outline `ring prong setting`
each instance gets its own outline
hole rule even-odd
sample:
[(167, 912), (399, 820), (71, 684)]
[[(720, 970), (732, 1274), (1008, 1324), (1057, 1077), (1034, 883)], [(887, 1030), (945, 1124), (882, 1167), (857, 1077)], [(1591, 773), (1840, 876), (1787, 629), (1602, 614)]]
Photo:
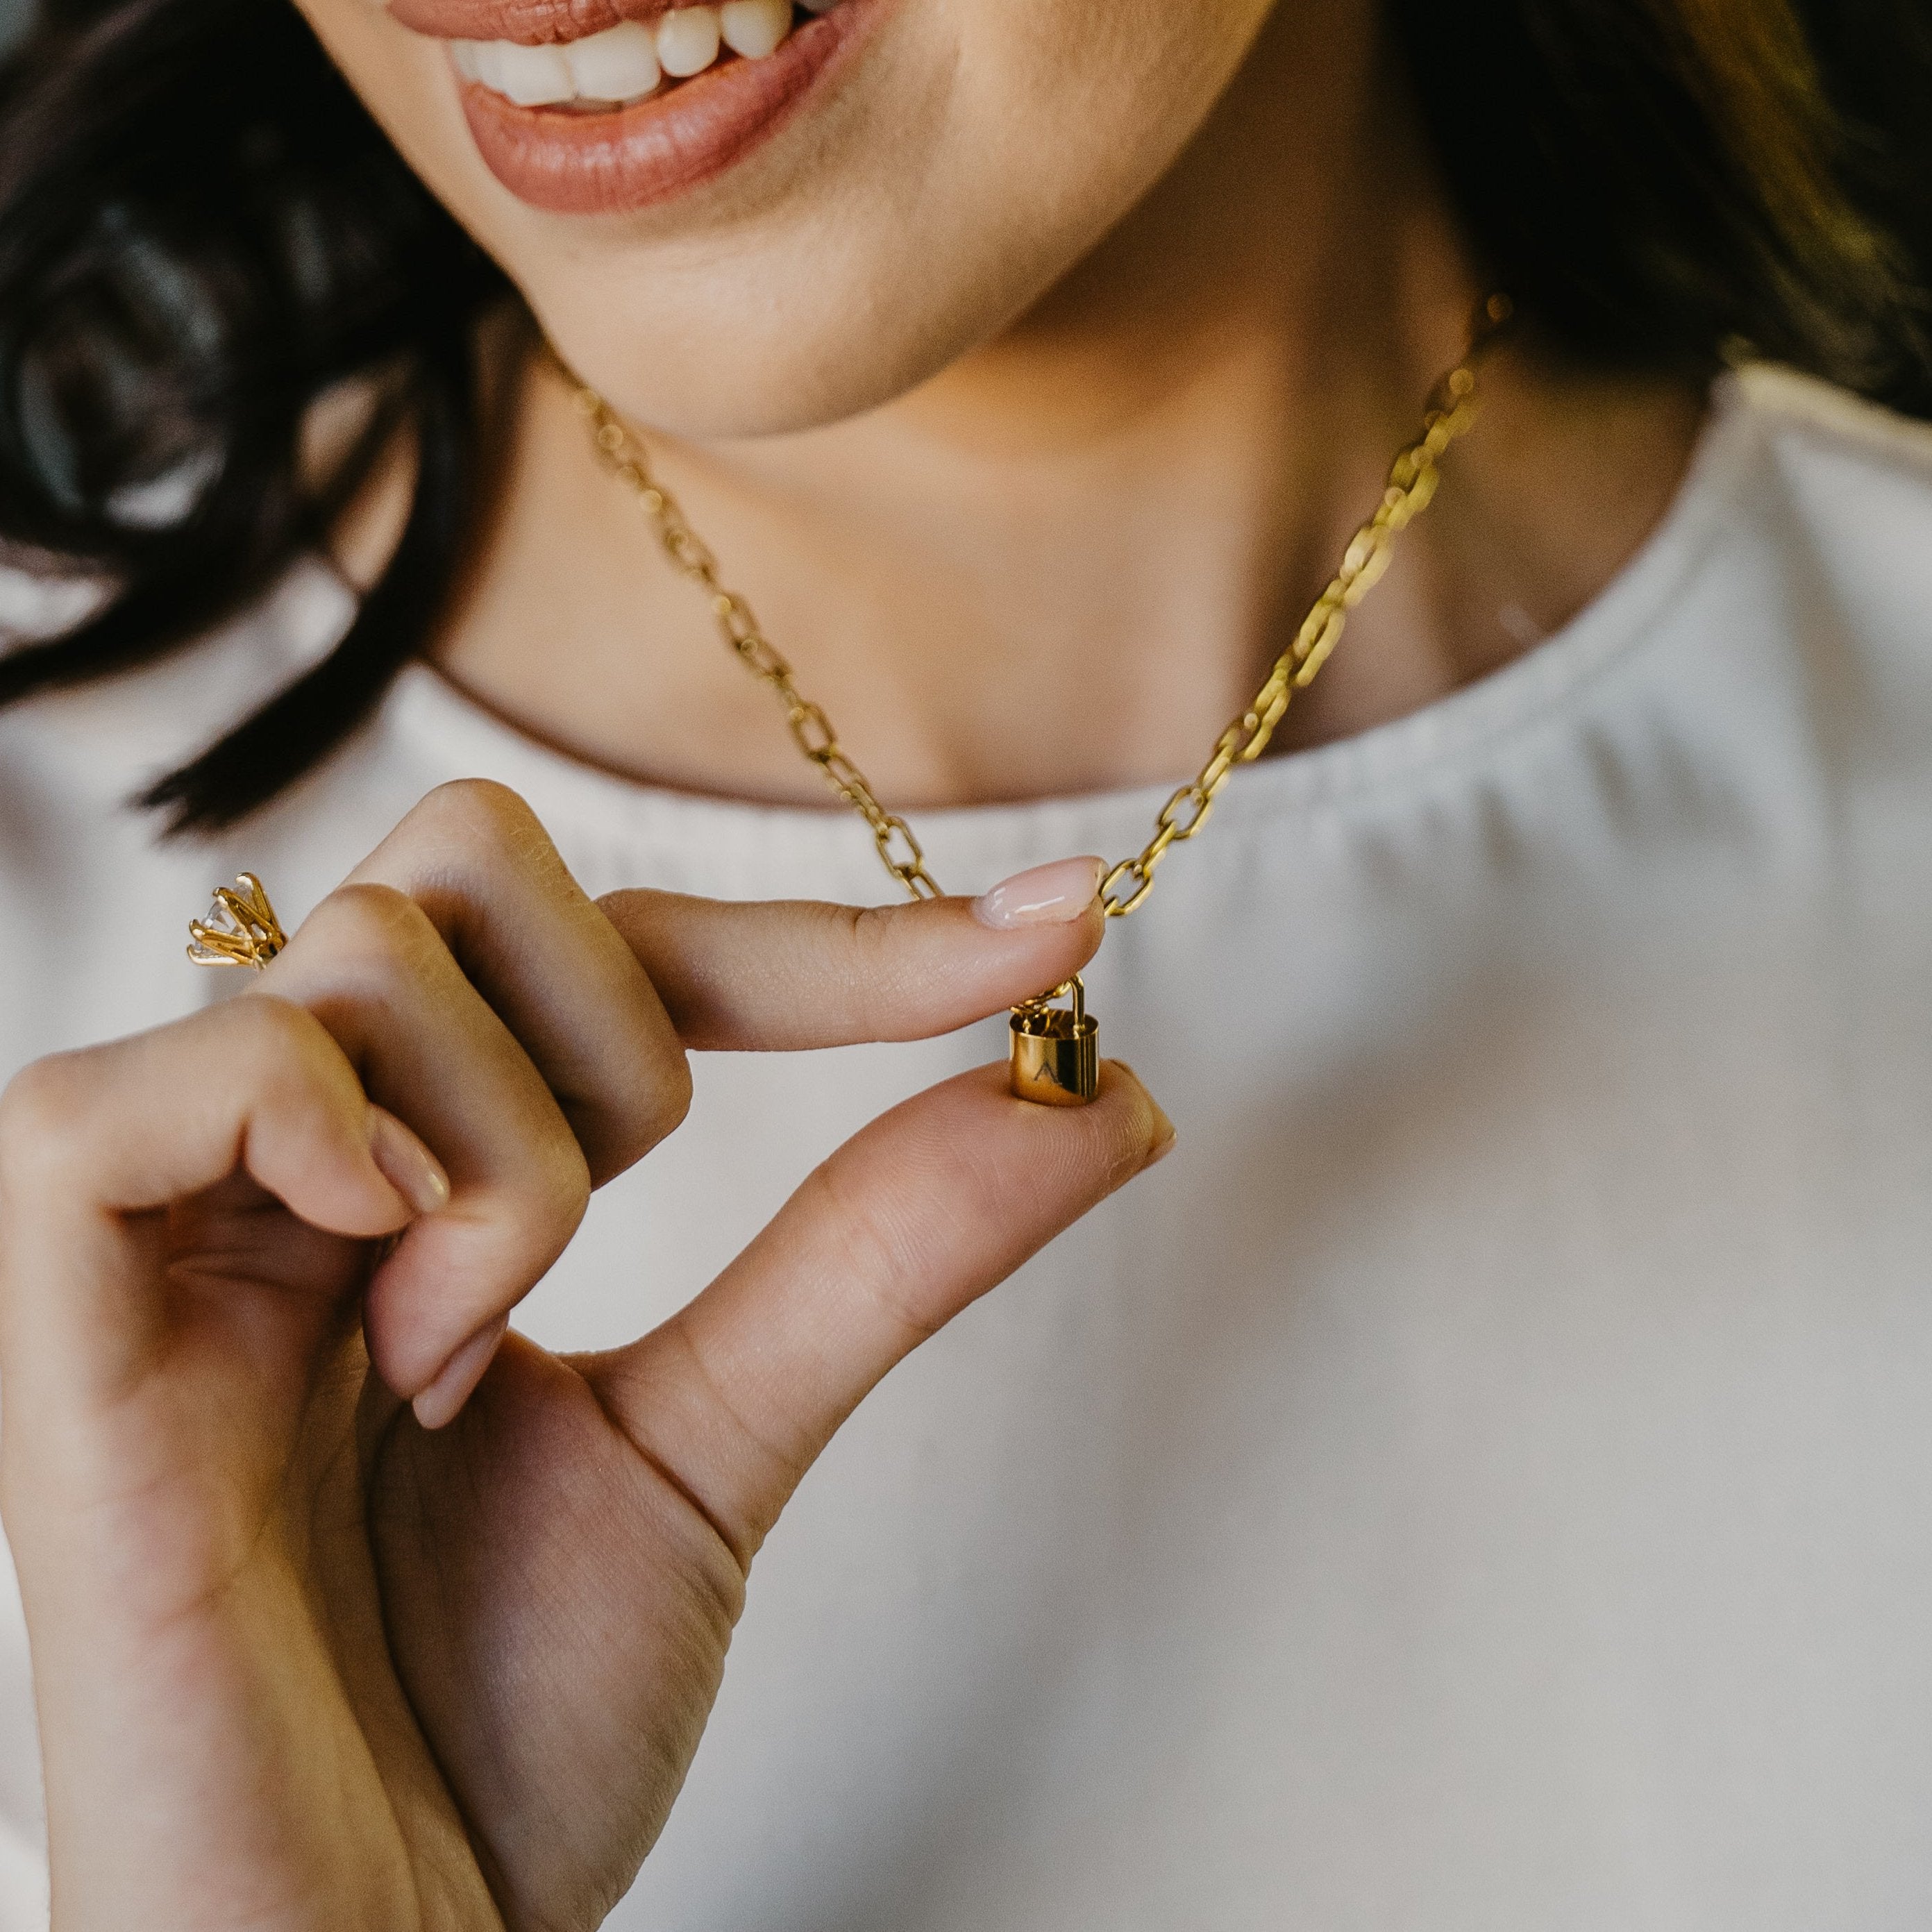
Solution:
[(218, 887), (206, 918), (190, 922), (188, 958), (195, 964), (205, 967), (236, 967), (263, 970), (287, 942), (262, 883), (253, 873), (242, 872), (236, 880), (240, 892)]

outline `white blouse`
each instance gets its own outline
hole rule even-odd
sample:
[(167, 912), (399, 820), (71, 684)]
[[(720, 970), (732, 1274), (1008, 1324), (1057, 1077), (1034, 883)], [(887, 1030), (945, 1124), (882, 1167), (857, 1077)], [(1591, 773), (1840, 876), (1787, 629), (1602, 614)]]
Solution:
[[(665, 1838), (611, 1924), (627, 1932), (1877, 1932), (1932, 1925), (1932, 436), (1807, 382), (1765, 370), (1726, 382), (1681, 500), (1636, 560), (1576, 622), (1498, 675), (1400, 722), (1238, 774), (1208, 836), (1173, 860), (1148, 911), (1113, 930), (1088, 981), (1109, 1051), (1134, 1060), (1179, 1126), (1178, 1150), (897, 1372), (836, 1443), (760, 1558), (716, 1720)], [(590, 892), (636, 883), (729, 896), (886, 897), (868, 838), (848, 814), (674, 796), (585, 769), (515, 735), (418, 666), (352, 744), (256, 820), (207, 845), (160, 848), (125, 797), (329, 642), (347, 615), (340, 588), (306, 569), (248, 622), (170, 665), (0, 714), (0, 1075), (43, 1052), (166, 1019), (214, 990), (182, 959), (184, 921), (244, 864), (298, 914), (439, 781), (486, 774), (528, 796)], [(520, 1324), (556, 1346), (608, 1346), (653, 1324), (709, 1278), (830, 1146), (906, 1091), (1003, 1050), (998, 1022), (930, 1045), (704, 1061), (688, 1126), (604, 1193)], [(938, 875), (968, 890), (1047, 858), (1137, 848), (1160, 791), (922, 815)], [(0, 1929), (32, 1927), (44, 1912), (25, 1642), (10, 1608), (0, 1646)]]

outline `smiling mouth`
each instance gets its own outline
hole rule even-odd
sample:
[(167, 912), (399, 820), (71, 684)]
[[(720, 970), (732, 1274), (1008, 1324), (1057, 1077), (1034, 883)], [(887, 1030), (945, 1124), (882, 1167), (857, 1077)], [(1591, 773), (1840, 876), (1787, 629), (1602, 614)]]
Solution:
[(711, 182), (763, 146), (847, 68), (873, 22), (893, 12), (897, 0), (731, 0), (720, 4), (665, 8), (661, 0), (386, 0), (397, 23), (445, 44), (464, 120), (485, 166), (518, 200), (547, 212), (573, 214), (632, 214), (660, 205)]
[(460, 77), (517, 106), (528, 108), (567, 108), (580, 113), (608, 111), (664, 94), (722, 63), (766, 59), (776, 54), (806, 19), (832, 11), (835, 0), (727, 0), (727, 4), (674, 8), (649, 19), (628, 19), (582, 37), (532, 45), (512, 39), (450, 39), (451, 62)]

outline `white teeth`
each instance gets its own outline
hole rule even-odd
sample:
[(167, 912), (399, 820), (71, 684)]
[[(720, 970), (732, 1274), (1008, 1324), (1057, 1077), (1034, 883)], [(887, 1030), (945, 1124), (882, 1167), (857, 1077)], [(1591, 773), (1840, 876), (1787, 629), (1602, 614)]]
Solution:
[(506, 44), (499, 41), (470, 43), (471, 57), (476, 67), (477, 80), (485, 87), (498, 92), (502, 92), (502, 50)]
[(791, 24), (791, 0), (729, 0), (718, 9), (722, 35), (725, 44), (742, 57), (762, 58), (774, 52), (788, 36)]
[(650, 94), (659, 85), (661, 76), (655, 38), (650, 29), (638, 22), (629, 22), (567, 45), (563, 49), (580, 98), (616, 102), (626, 101)]
[[(684, 80), (713, 65), (726, 46), (743, 58), (763, 58), (776, 52), (789, 35), (793, 25), (793, 0), (726, 0), (723, 5), (677, 8), (658, 16), (654, 25), (632, 20), (572, 43), (534, 46), (506, 41), (451, 40), (449, 57), (458, 75), (525, 106), (554, 105), (574, 100), (622, 103), (646, 98), (656, 90), (664, 76)], [(800, 0), (808, 13), (828, 12), (838, 0)]]
[(504, 41), (496, 44), (498, 74), (496, 88), (513, 102), (526, 106), (556, 104), (576, 98), (577, 88), (561, 50), (554, 46), (528, 46)]
[(663, 15), (657, 28), (657, 55), (665, 74), (684, 79), (702, 72), (718, 58), (722, 38), (718, 11), (712, 7), (700, 6), (674, 10)]

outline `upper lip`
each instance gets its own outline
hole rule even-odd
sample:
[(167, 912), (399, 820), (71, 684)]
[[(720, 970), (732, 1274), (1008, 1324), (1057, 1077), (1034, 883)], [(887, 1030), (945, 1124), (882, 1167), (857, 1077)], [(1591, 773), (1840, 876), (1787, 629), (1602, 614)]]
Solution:
[(388, 11), (399, 24), (421, 34), (447, 39), (510, 40), (532, 46), (580, 40), (629, 20), (652, 20), (674, 9), (679, 0), (388, 0)]

